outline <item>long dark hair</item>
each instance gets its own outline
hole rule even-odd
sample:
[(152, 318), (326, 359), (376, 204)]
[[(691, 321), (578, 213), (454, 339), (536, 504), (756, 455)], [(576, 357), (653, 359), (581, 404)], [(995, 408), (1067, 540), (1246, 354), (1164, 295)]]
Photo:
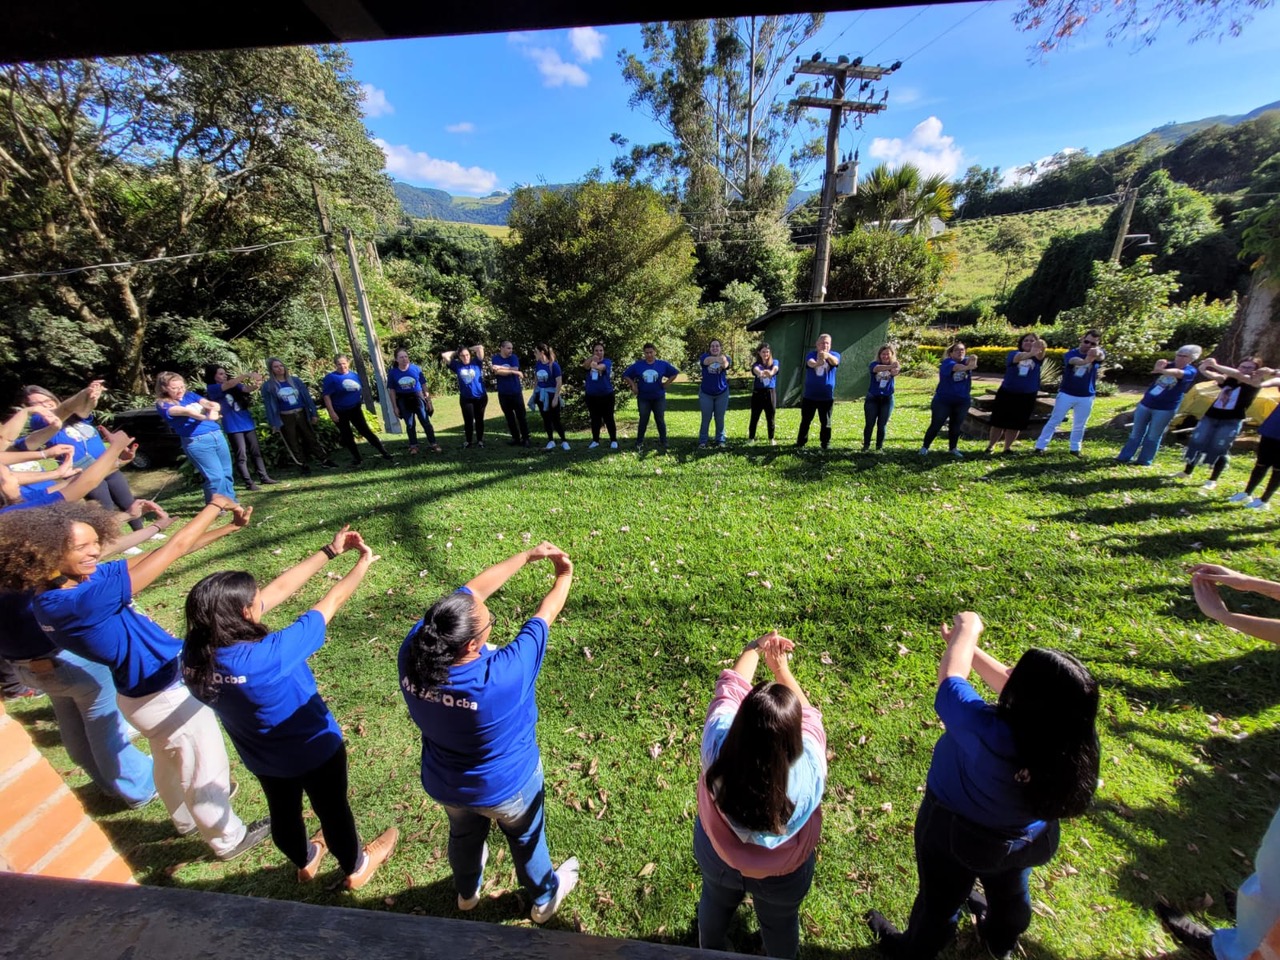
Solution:
[(1097, 682), (1078, 659), (1061, 651), (1033, 648), (1025, 652), (1011, 672), (1000, 695), (997, 710), (1012, 732), (1030, 809), (1043, 820), (1078, 816), (1088, 808), (1097, 786), (1100, 749), (1096, 730), (1099, 690)]
[(475, 599), (471, 594), (457, 591), (439, 600), (425, 612), (421, 625), (409, 636), (410, 648), (407, 666), (408, 679), (420, 690), (440, 685), (447, 679), (449, 670), (471, 641), (477, 637), (484, 626), (477, 621)]
[(720, 810), (735, 823), (747, 829), (775, 834), (782, 834), (796, 806), (787, 795), (790, 768), (803, 753), (801, 701), (791, 690), (777, 682), (767, 681), (756, 685), (743, 701), (724, 740), (718, 756), (706, 772), (706, 783)]
[(257, 582), (250, 573), (238, 571), (223, 571), (206, 576), (192, 588), (187, 598), (185, 608), (187, 630), (182, 652), (183, 673), (187, 685), (199, 699), (209, 702), (216, 701), (221, 685), (214, 680), (217, 650), (239, 642), (260, 640), (270, 632), (261, 624), (247, 618), (244, 612), (253, 602), (258, 589)]

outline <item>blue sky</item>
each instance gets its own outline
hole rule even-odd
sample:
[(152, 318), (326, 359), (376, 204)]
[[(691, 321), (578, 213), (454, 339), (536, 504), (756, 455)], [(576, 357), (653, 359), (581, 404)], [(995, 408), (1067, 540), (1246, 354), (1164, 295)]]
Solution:
[[(1029, 58), (1030, 38), (1011, 23), (1016, 3), (992, 2), (828, 14), (819, 36), (803, 52), (866, 57), (867, 63), (904, 63), (888, 81), (888, 111), (868, 117), (862, 131), (847, 124), (841, 138), (842, 151), (858, 147), (863, 161), (915, 162), (928, 170), (957, 176), (974, 163), (1007, 171), (1069, 147), (1097, 152), (1130, 140), (1161, 124), (1220, 114), (1239, 114), (1280, 99), (1280, 5), (1260, 12), (1239, 38), (1188, 43), (1189, 30), (1166, 25), (1153, 45), (1138, 48), (1129, 40), (1108, 46), (1101, 22), (1066, 47), (1038, 61)], [(616, 131), (636, 143), (663, 139), (662, 131), (644, 113), (631, 109), (616, 59), (621, 49), (643, 53), (637, 25), (351, 44), (355, 75), (366, 88), (366, 123), (388, 158), (388, 169), (399, 181), (478, 196), (524, 183), (572, 182), (597, 165), (607, 173), (617, 150), (608, 138)], [(803, 188), (817, 188), (820, 169), (805, 170)]]

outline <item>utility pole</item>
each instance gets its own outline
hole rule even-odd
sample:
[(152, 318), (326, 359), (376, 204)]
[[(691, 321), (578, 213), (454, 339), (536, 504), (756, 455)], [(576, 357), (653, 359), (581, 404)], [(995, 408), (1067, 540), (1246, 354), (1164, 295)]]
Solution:
[(367, 371), (360, 348), (345, 287), (337, 264), (330, 221), (318, 185), (313, 181), (313, 195), (316, 206), (318, 218), (325, 245), (324, 259), (334, 282), (351, 352), (351, 359), (364, 386), (363, 399), (366, 408), (373, 412), (373, 396)]
[(370, 359), (380, 399), (384, 425), (388, 433), (398, 434), (401, 430), (398, 415), (392, 406), (392, 399), (387, 385), (385, 367), (379, 342), (373, 326), (372, 318), (359, 267), (353, 232), (348, 228), (343, 228), (344, 240), (355, 291), (356, 299), (365, 331)]
[(900, 68), (900, 61), (888, 67), (863, 65), (861, 56), (852, 61), (846, 56), (840, 56), (835, 63), (821, 59), (821, 54), (814, 54), (810, 60), (797, 63), (789, 83), (799, 74), (823, 76), (833, 79), (833, 96), (829, 98), (801, 95), (790, 101), (792, 105), (829, 110), (824, 174), (810, 298), (811, 302), (824, 301), (830, 258), (830, 241), (835, 216), (838, 137), (846, 112), (858, 115), (860, 124), (862, 114), (882, 112), (886, 108), (887, 90), (879, 102), (844, 100), (849, 79), (860, 80), (859, 95), (864, 94), (872, 84)]
[(1110, 258), (1111, 262), (1119, 263), (1135, 206), (1138, 193), (1138, 188), (1127, 183), (1123, 189), (1124, 199), (1124, 205), (1116, 237), (1113, 244)]

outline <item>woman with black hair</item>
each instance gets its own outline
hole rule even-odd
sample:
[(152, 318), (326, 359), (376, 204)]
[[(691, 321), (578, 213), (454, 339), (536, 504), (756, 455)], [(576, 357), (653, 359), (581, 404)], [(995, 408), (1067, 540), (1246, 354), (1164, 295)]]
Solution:
[[(935, 748), (914, 830), (919, 887), (907, 929), (901, 932), (877, 910), (867, 913), (867, 922), (887, 957), (931, 960), (953, 938), (961, 907), (968, 902), (978, 933), (994, 957), (1012, 957), (1019, 936), (1029, 926), (1032, 914), (1028, 885), (1030, 870), (1051, 860), (1059, 843), (1059, 819), (1081, 815), (1088, 808), (1098, 783), (1099, 747), (1095, 726), (1099, 697), (1098, 683), (1077, 659), (1060, 651), (1029, 649), (1011, 670), (976, 646), (984, 624), (977, 613), (962, 612), (941, 632), (948, 645), (940, 663), (935, 707), (946, 729)], [(968, 682), (971, 669), (1000, 696), (996, 705), (986, 702)], [(985, 896), (973, 892), (975, 879), (981, 879)]]
[[(457, 591), (434, 603), (409, 633), (399, 651), (400, 684), (410, 715), (422, 732), (421, 778), (425, 791), (444, 807), (450, 826), (448, 853), (460, 910), (470, 911), (479, 904), (488, 852), (486, 840), (494, 821), (505, 836), (518, 880), (532, 903), (531, 919), (540, 924), (549, 921), (578, 880), (578, 860), (572, 857), (553, 870), (545, 834), (543, 766), (536, 738), (536, 682), (547, 648), (549, 629), (567, 601), (574, 566), (564, 551), (545, 541), (479, 573)], [(555, 583), (512, 641), (499, 649), (488, 644), (497, 618), (487, 608), (486, 601), (526, 564), (546, 559), (555, 570)]]
[(205, 366), (206, 398), (220, 405), (222, 427), (232, 448), (232, 456), (236, 469), (250, 491), (256, 491), (260, 489), (249, 470), (249, 460), (251, 456), (263, 485), (277, 484), (269, 475), (257, 437), (255, 420), (249, 409), (253, 392), (259, 390), (264, 380), (259, 374), (242, 374), (232, 377), (223, 365), (210, 363)]
[[(751, 893), (766, 953), (774, 957), (795, 957), (799, 947), (799, 907), (811, 887), (822, 818), (820, 805), (827, 775), (826, 742), (821, 715), (810, 703), (789, 670), (788, 655), (794, 644), (774, 631), (746, 645), (732, 669), (720, 673), (705, 722), (701, 749), (702, 771), (697, 790), (698, 815), (694, 826), (694, 851), (704, 880), (697, 912), (700, 946), (705, 949), (727, 950), (727, 931), (737, 908), (746, 894)], [(751, 686), (761, 653), (776, 679)]]
[(482, 344), (476, 344), (469, 348), (464, 346), (455, 351), (446, 351), (441, 354), (441, 360), (455, 375), (457, 379), (460, 408), (463, 416), (465, 437), (464, 448), (470, 448), (474, 442), (477, 447), (484, 448), (485, 414), (488, 399), (483, 379), (484, 348)]
[(567, 452), (570, 448), (562, 422), (562, 395), (563, 383), (562, 372), (554, 351), (548, 344), (540, 342), (533, 347), (536, 361), (535, 372), (535, 389), (532, 400), (540, 412), (548, 440), (546, 450), (554, 449), (556, 445), (554, 437), (558, 433), (561, 448)]
[[(325, 642), (327, 625), (353, 594), (377, 558), (359, 534), (345, 526), (321, 550), (260, 588), (251, 573), (226, 571), (207, 576), (193, 587), (186, 600), (187, 635), (182, 650), (183, 677), (193, 696), (213, 709), (246, 767), (259, 779), (269, 806), (273, 842), (295, 865), (300, 883), (315, 879), (326, 850), (333, 852), (345, 876), (344, 886), (351, 891), (363, 887), (395, 848), (399, 832), (393, 826), (362, 850), (347, 796), (347, 756), (340, 729), (319, 692), (306, 660)], [(272, 632), (261, 622), (264, 615), (293, 595), (339, 553), (358, 551), (357, 563), (314, 606), (286, 628)], [(302, 796), (305, 791), (322, 828), (308, 843), (302, 812)]]
[(780, 367), (773, 354), (769, 343), (761, 343), (755, 352), (755, 362), (752, 366), (753, 384), (748, 439), (754, 441), (761, 412), (765, 414), (768, 438), (771, 445), (776, 445), (775, 434), (775, 414), (777, 403), (776, 382)]

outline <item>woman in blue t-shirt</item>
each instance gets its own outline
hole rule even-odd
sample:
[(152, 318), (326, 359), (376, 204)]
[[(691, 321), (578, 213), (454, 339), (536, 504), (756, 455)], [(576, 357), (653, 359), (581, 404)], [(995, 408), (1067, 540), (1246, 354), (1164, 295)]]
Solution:
[(761, 412), (765, 415), (768, 438), (771, 445), (776, 445), (775, 434), (775, 414), (777, 406), (776, 391), (776, 380), (780, 368), (778, 362), (772, 353), (770, 343), (761, 343), (755, 354), (756, 362), (752, 365), (753, 383), (748, 439), (754, 441)]
[(180, 374), (165, 371), (159, 374), (156, 380), (157, 410), (179, 437), (184, 453), (201, 474), (206, 504), (219, 494), (236, 501), (229, 448), (224, 434), (218, 424), (220, 417), (220, 405), (187, 390), (186, 382)]
[(318, 424), (318, 411), (309, 390), (301, 379), (291, 374), (281, 359), (273, 357), (267, 361), (269, 375), (263, 383), (260, 391), (263, 398), (266, 417), (273, 431), (280, 434), (286, 449), (305, 477), (311, 474), (310, 458), (314, 457), (327, 467), (338, 467), (317, 437), (314, 429)]
[[(968, 902), (978, 934), (994, 957), (1010, 956), (1033, 917), (1028, 885), (1030, 869), (1047, 863), (1058, 849), (1059, 819), (1082, 815), (1096, 790), (1099, 767), (1099, 745), (1095, 727), (1100, 690), (1087, 669), (1070, 654), (1045, 649), (1029, 649), (1011, 670), (976, 646), (984, 624), (977, 613), (963, 612), (941, 631), (947, 646), (939, 666), (935, 708), (946, 730), (936, 745), (915, 827), (915, 850), (920, 887), (905, 931), (901, 932), (877, 910), (869, 911), (866, 918), (882, 952), (893, 959), (930, 960), (953, 938), (961, 908)], [(994, 706), (983, 699), (968, 682), (972, 670), (1000, 697)], [(976, 879), (982, 880), (985, 897), (972, 890)]]
[[(410, 455), (419, 453), (416, 429), (416, 422), (422, 425), (429, 448), (438, 454), (443, 450), (437, 442), (431, 419), (434, 410), (426, 377), (420, 366), (410, 363), (408, 351), (402, 348), (396, 351), (394, 365), (387, 375), (388, 382), (394, 394), (398, 417), (404, 421), (407, 429)], [(359, 409), (358, 403), (352, 409)]]
[(581, 364), (587, 371), (584, 389), (584, 394), (589, 414), (592, 440), (587, 449), (596, 449), (599, 445), (602, 426), (607, 427), (611, 449), (617, 449), (617, 431), (614, 413), (615, 409), (615, 390), (612, 380), (612, 361), (606, 357), (604, 343), (593, 344), (592, 355)]
[(1165, 432), (1175, 416), (1185, 394), (1191, 387), (1197, 375), (1195, 364), (1203, 352), (1199, 345), (1187, 345), (1180, 348), (1172, 361), (1161, 359), (1156, 362), (1151, 372), (1156, 378), (1135, 409), (1133, 425), (1129, 437), (1116, 458), (1118, 463), (1128, 463), (1137, 455), (1137, 466), (1150, 466), (1158, 452)]
[(723, 352), (721, 341), (711, 340), (707, 350), (699, 356), (701, 375), (699, 398), (701, 419), (698, 442), (699, 449), (706, 448), (709, 438), (709, 426), (714, 415), (716, 425), (716, 444), (723, 448), (727, 443), (725, 420), (729, 398), (727, 372), (732, 366), (732, 359)]
[[(547, 649), (549, 630), (567, 600), (574, 566), (563, 550), (545, 542), (482, 571), (459, 590), (434, 603), (410, 631), (398, 654), (400, 684), (410, 715), (422, 734), (421, 777), (425, 792), (442, 805), (449, 820), (448, 854), (460, 910), (469, 911), (479, 904), (488, 852), (486, 840), (494, 821), (506, 838), (517, 878), (532, 903), (531, 918), (540, 925), (551, 918), (578, 880), (578, 859), (570, 858), (553, 870), (545, 834), (543, 766), (536, 738), (536, 683)], [(489, 644), (497, 617), (488, 609), (487, 600), (525, 565), (544, 559), (552, 563), (555, 583), (513, 641), (498, 649)]]
[(948, 425), (949, 452), (956, 457), (964, 456), (958, 449), (961, 427), (969, 408), (971, 387), (971, 374), (978, 362), (976, 356), (966, 358), (966, 345), (957, 341), (948, 347), (939, 368), (939, 380), (931, 404), (931, 420), (919, 452), (922, 456), (928, 454), (931, 445), (944, 424)]
[(553, 435), (558, 434), (562, 450), (570, 450), (562, 421), (562, 391), (563, 387), (562, 370), (556, 359), (554, 350), (547, 343), (537, 343), (534, 348), (536, 362), (535, 371), (535, 386), (530, 403), (540, 411), (548, 441), (545, 449), (552, 450), (556, 445)]
[[(398, 829), (392, 827), (362, 850), (347, 794), (347, 756), (340, 729), (320, 694), (306, 659), (324, 644), (327, 625), (353, 594), (377, 558), (359, 534), (345, 526), (321, 550), (260, 588), (251, 573), (226, 571), (207, 576), (192, 588), (185, 605), (187, 633), (182, 650), (183, 677), (193, 696), (213, 709), (246, 767), (259, 779), (269, 807), (273, 842), (295, 865), (300, 883), (315, 879), (326, 850), (334, 852), (349, 890), (362, 888), (397, 845)], [(261, 622), (264, 615), (294, 595), (337, 554), (356, 550), (358, 561), (314, 606), (288, 627), (272, 632)], [(322, 828), (308, 843), (302, 812), (302, 796), (305, 791)]]
[(1018, 348), (1007, 353), (1005, 371), (1001, 385), (997, 391), (990, 415), (987, 453), (991, 452), (997, 444), (1003, 442), (1003, 452), (1009, 452), (1019, 433), (1027, 427), (1033, 414), (1040, 385), (1040, 376), (1047, 344), (1034, 333), (1027, 333), (1019, 341)]
[(869, 365), (870, 383), (864, 402), (864, 434), (863, 453), (870, 449), (873, 429), (876, 437), (876, 451), (883, 449), (887, 425), (894, 406), (895, 377), (900, 371), (894, 346), (886, 344), (879, 349), (876, 360)]
[(639, 419), (635, 448), (639, 453), (642, 449), (651, 414), (656, 425), (662, 450), (667, 451), (667, 437), (665, 417), (666, 405), (666, 387), (678, 377), (679, 370), (667, 362), (658, 358), (655, 344), (647, 343), (643, 345), (643, 359), (633, 363), (624, 371), (623, 376), (636, 399)]
[(207, 399), (218, 403), (221, 409), (222, 427), (234, 452), (234, 462), (237, 470), (251, 492), (260, 489), (249, 470), (249, 459), (252, 457), (262, 484), (272, 485), (278, 482), (270, 477), (258, 441), (255, 421), (249, 409), (252, 396), (262, 385), (263, 378), (256, 374), (243, 374), (232, 377), (223, 365), (207, 364), (204, 372)]
[(485, 411), (488, 399), (483, 380), (484, 346), (477, 344), (470, 348), (462, 347), (455, 351), (447, 351), (441, 354), (442, 361), (456, 375), (459, 394), (459, 400), (464, 423), (465, 438), (464, 449), (472, 447), (473, 439), (477, 447), (484, 448)]

